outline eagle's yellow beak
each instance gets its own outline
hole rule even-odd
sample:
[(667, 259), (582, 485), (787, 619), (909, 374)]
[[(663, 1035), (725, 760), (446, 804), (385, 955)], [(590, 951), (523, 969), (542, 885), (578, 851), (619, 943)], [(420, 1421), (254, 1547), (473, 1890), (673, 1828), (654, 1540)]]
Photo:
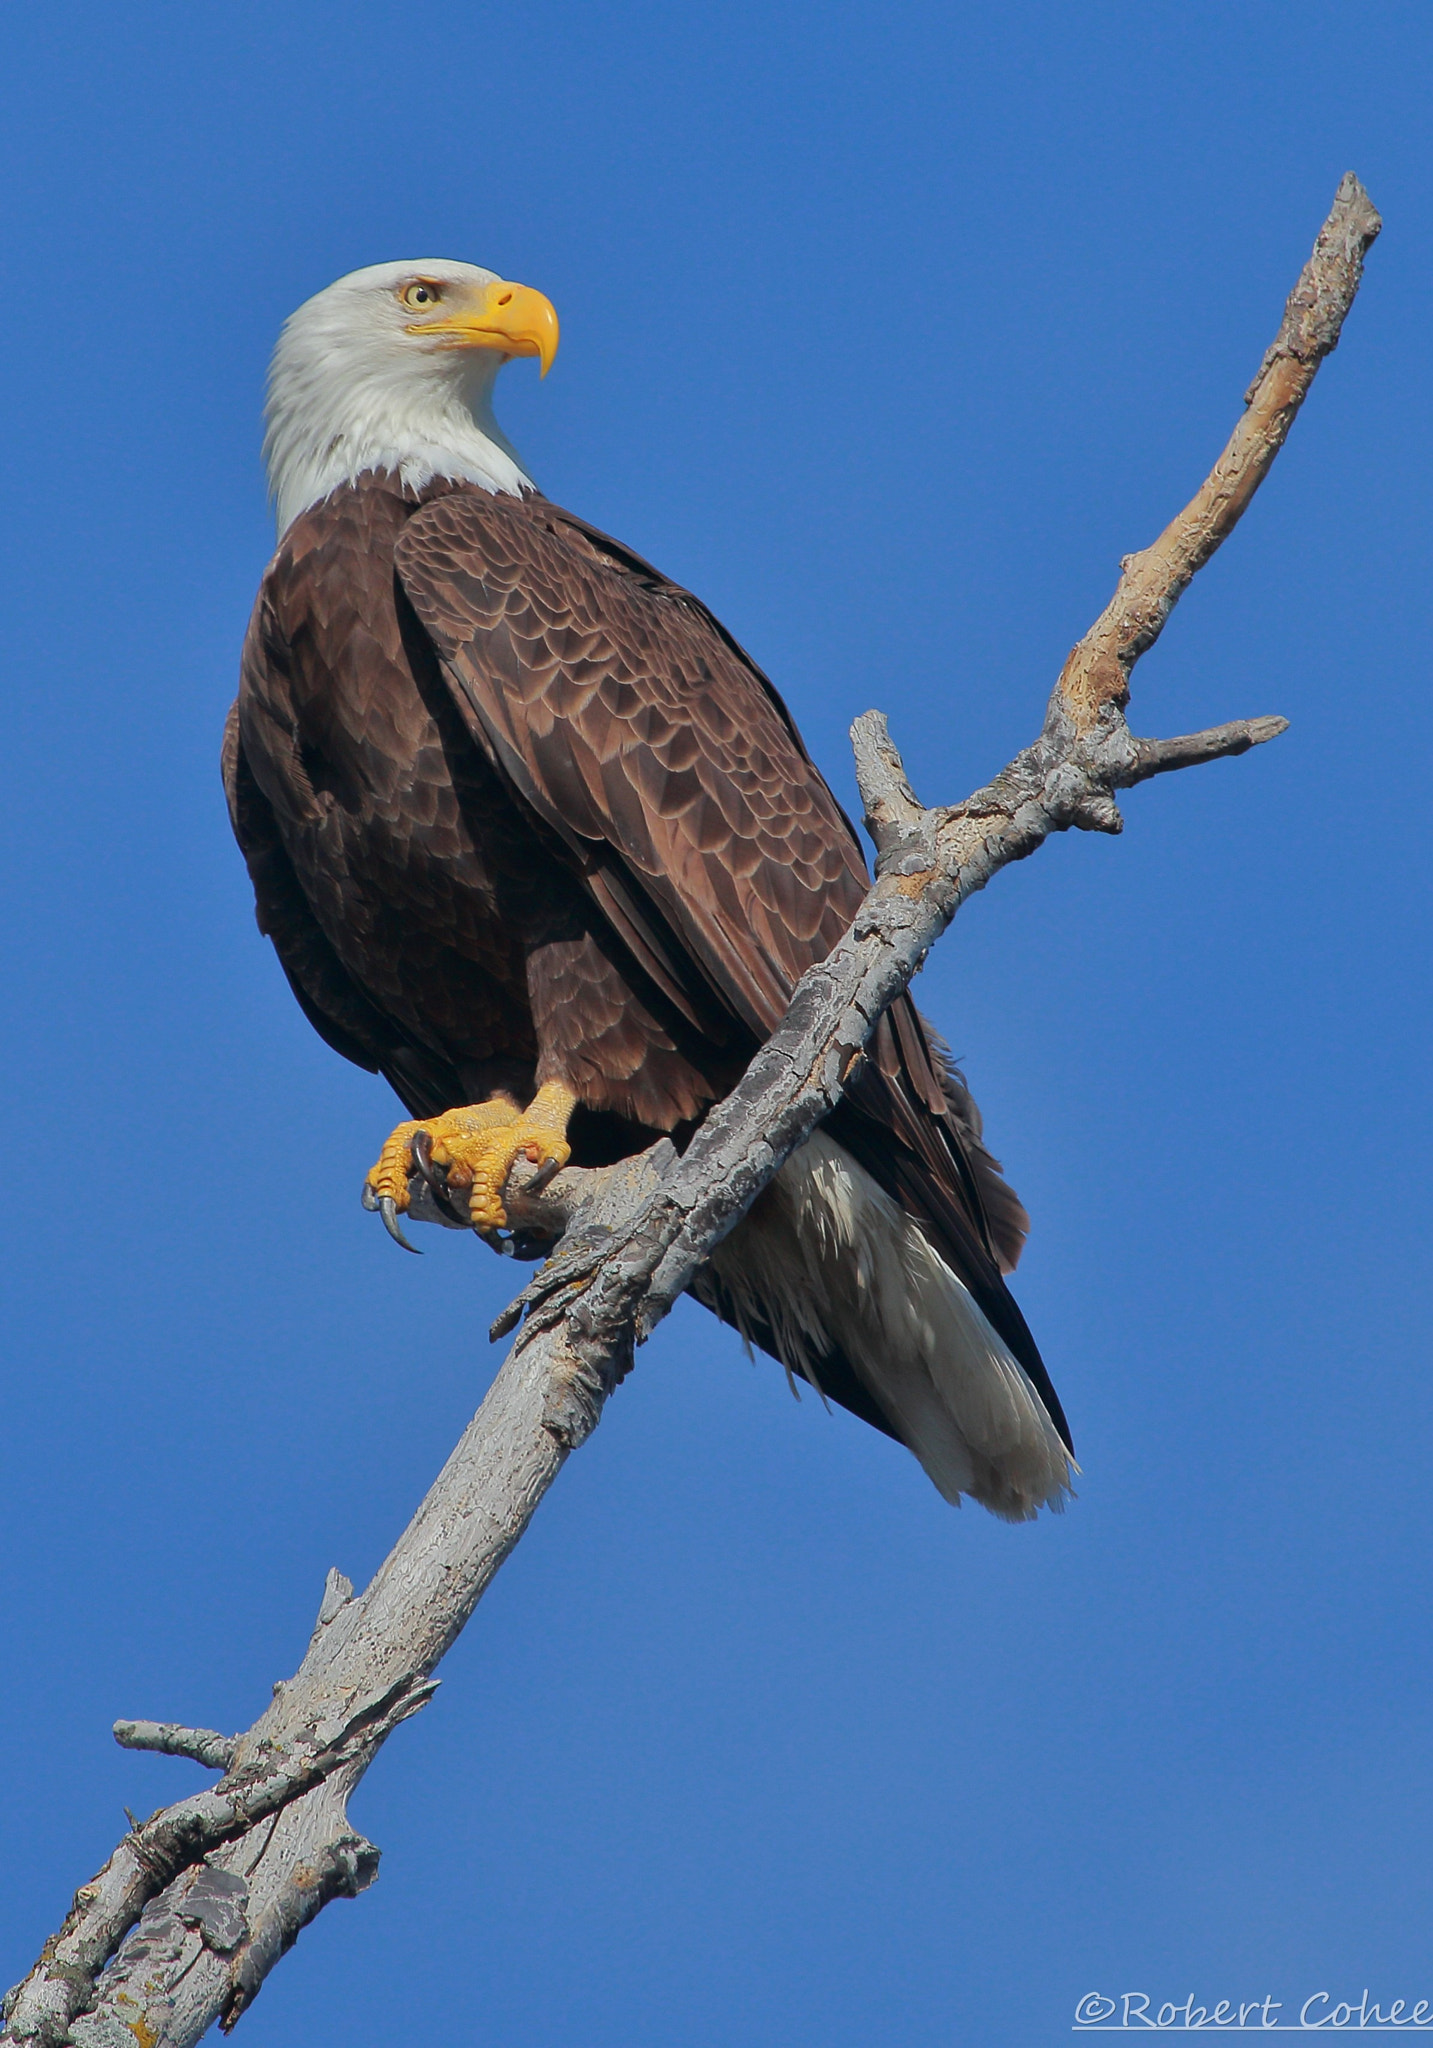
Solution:
[(536, 356), (545, 377), (556, 355), (560, 328), (555, 308), (542, 293), (520, 284), (501, 280), (465, 289), (461, 296), (450, 285), (444, 295), (452, 310), (440, 317), (408, 323), (409, 334), (436, 334), (448, 337), (446, 347), (491, 347), (511, 356)]

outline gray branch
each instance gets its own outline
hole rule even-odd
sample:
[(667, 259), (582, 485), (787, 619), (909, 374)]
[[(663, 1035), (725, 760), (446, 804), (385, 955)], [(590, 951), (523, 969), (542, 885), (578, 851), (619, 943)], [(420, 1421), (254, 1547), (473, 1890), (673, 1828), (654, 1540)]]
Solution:
[(1284, 730), (1282, 718), (1252, 719), (1165, 742), (1135, 739), (1123, 715), (1132, 665), (1158, 635), (1180, 591), (1233, 527), (1282, 442), (1322, 358), (1336, 343), (1379, 220), (1353, 176), (1345, 178), (1228, 446), (1196, 497), (1148, 551), (1126, 558), (1115, 598), (1068, 659), (1036, 742), (964, 803), (927, 810), (914, 795), (881, 713), (867, 712), (853, 728), (857, 775), (876, 854), (876, 880), (843, 940), (799, 981), (785, 1019), (680, 1158), (669, 1143), (600, 1173), (568, 1172), (534, 1195), (517, 1176), (509, 1212), (520, 1234), (555, 1244), (554, 1254), (493, 1330), (519, 1333), (487, 1396), (404, 1534), (361, 1596), (332, 1571), (305, 1658), (256, 1725), (235, 1739), (161, 1723), (118, 1723), (121, 1743), (191, 1756), (224, 1772), (218, 1784), (153, 1816), (124, 1838), (5, 2005), (0, 2047), (190, 2048), (216, 2019), (230, 2028), (298, 1933), (332, 1898), (355, 1895), (376, 1875), (378, 1852), (348, 1825), (346, 1800), (388, 1735), (436, 1690), (432, 1675), (572, 1450), (590, 1433), (632, 1356), (789, 1155), (838, 1101), (875, 1025), (967, 897), (1062, 829), (1120, 830), (1115, 793), (1157, 774), (1242, 752)]
[(236, 1740), (213, 1730), (192, 1729), (179, 1724), (120, 1720), (113, 1725), (114, 1738), (122, 1747), (188, 1757), (209, 1768), (227, 1771), (233, 1764)]

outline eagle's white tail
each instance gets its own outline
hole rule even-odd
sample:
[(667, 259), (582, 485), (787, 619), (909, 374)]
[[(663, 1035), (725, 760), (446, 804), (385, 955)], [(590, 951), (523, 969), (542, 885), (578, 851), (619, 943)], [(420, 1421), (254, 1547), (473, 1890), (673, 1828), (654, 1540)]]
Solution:
[(738, 1327), (749, 1335), (765, 1324), (783, 1361), (819, 1387), (821, 1357), (838, 1348), (945, 1498), (956, 1503), (966, 1493), (1006, 1520), (1032, 1519), (1040, 1507), (1062, 1508), (1074, 1466), (1036, 1390), (970, 1294), (916, 1225), (845, 1150), (818, 1130), (786, 1164), (759, 1203), (715, 1253), (711, 1263)]

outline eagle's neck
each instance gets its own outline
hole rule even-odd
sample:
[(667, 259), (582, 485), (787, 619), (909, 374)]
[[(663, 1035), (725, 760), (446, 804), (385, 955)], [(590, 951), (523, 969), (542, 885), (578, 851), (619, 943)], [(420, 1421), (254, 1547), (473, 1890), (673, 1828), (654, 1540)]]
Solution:
[(280, 536), (301, 512), (367, 471), (390, 472), (416, 490), (439, 478), (472, 483), (493, 492), (519, 495), (535, 487), (492, 415), (492, 388), (503, 359), (487, 351), (469, 351), (416, 364), (409, 358), (366, 364), (351, 372), (330, 351), (286, 350), (281, 342), (270, 373), (264, 455)]

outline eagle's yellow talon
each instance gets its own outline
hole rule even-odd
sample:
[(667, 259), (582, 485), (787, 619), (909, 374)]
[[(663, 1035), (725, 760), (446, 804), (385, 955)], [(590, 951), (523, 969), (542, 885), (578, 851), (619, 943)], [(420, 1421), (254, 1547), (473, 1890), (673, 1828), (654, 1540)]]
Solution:
[(556, 1173), (569, 1161), (571, 1151), (564, 1135), (577, 1097), (561, 1083), (545, 1083), (525, 1112), (502, 1099), (445, 1112), (436, 1118), (402, 1123), (392, 1132), (366, 1182), (376, 1208), (391, 1203), (400, 1214), (408, 1208), (408, 1178), (414, 1170), (413, 1139), (420, 1130), (430, 1138), (432, 1163), (445, 1167), (450, 1190), (468, 1189), (469, 1222), (480, 1232), (503, 1227), (507, 1219), (501, 1197), (510, 1171), (519, 1155)]
[(383, 1146), (378, 1160), (367, 1176), (366, 1185), (376, 1202), (390, 1199), (399, 1213), (405, 1212), (409, 1205), (407, 1180), (413, 1169), (412, 1138), (420, 1130), (429, 1127), (414, 1120), (398, 1125)]

